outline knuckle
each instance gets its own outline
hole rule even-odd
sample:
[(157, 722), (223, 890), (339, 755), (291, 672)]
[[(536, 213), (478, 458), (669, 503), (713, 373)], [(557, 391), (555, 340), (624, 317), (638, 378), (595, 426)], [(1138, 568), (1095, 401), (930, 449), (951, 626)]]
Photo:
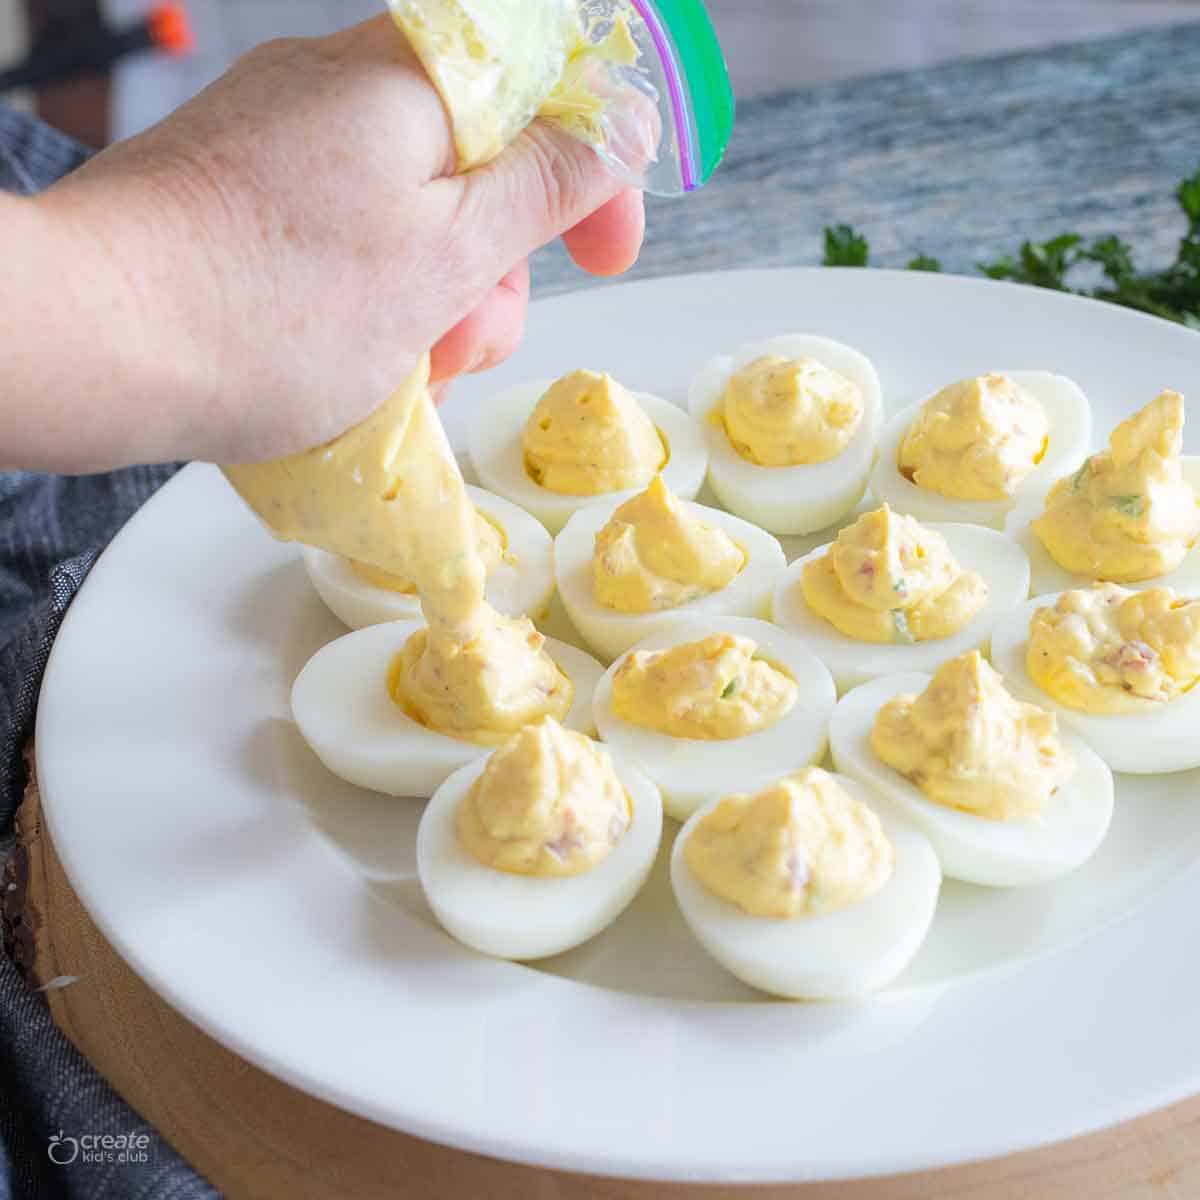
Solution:
[(542, 202), (551, 224), (563, 230), (574, 224), (588, 190), (587, 158), (575, 145), (565, 146), (546, 129), (535, 124), (527, 132), (531, 147), (530, 156), (532, 167), (535, 172)]

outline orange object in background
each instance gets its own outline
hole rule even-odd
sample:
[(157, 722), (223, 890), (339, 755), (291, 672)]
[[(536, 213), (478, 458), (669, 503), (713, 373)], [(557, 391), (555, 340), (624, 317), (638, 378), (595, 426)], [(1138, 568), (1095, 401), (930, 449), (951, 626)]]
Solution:
[(185, 5), (174, 3), (166, 3), (155, 6), (150, 12), (146, 22), (155, 46), (167, 53), (181, 57), (191, 52), (195, 46), (194, 32)]
[(151, 51), (182, 58), (194, 49), (195, 39), (187, 8), (181, 3), (165, 3), (152, 7), (143, 19), (122, 27), (108, 26), (94, 3), (78, 0), (27, 0), (33, 47), (22, 61), (0, 70), (0, 98), (7, 91), (28, 88), (35, 91), (39, 116), (90, 145), (101, 146), (108, 141), (108, 77), (112, 67), (127, 55)]

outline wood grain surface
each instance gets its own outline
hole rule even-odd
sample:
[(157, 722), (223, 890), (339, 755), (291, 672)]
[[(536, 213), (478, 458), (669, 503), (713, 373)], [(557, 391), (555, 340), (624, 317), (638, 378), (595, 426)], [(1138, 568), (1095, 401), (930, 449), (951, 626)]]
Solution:
[(100, 934), (72, 890), (42, 820), (36, 781), (31, 782), (18, 815), (17, 888), (6, 897), (19, 934), (18, 956), (35, 987), (71, 976), (76, 982), (46, 991), (54, 1020), (133, 1108), (160, 1128), (169, 1141), (230, 1200), (379, 1200), (401, 1196), (429, 1200), (785, 1200), (1190, 1200), (1200, 1194), (1200, 1097), (1118, 1128), (1010, 1158), (929, 1173), (846, 1184), (739, 1188), (652, 1184), (578, 1176), (507, 1164), (427, 1143), (355, 1117), (289, 1087), (237, 1057), (186, 1021), (137, 978)]

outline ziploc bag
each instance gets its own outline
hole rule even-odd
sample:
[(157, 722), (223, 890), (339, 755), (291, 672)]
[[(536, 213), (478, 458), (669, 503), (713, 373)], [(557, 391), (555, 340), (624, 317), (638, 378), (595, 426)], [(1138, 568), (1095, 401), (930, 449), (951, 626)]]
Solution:
[(497, 156), (535, 116), (554, 123), (593, 146), (614, 173), (627, 182), (662, 196), (696, 191), (710, 177), (724, 154), (734, 119), (734, 100), (720, 45), (701, 0), (387, 0), (393, 16), (441, 94), (452, 119), (460, 170), (469, 170)]

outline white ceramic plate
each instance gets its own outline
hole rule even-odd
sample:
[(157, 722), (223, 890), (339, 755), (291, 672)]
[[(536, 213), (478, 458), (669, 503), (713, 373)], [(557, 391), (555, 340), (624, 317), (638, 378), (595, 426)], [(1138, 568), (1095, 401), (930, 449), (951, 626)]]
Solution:
[[(1033, 1147), (1136, 1115), (1200, 1090), (1200, 957), (1188, 950), (1200, 940), (1200, 773), (1119, 781), (1110, 839), (1080, 872), (1054, 884), (1006, 893), (947, 882), (929, 939), (896, 986), (863, 1003), (791, 1004), (768, 1001), (728, 977), (690, 937), (665, 881), (670, 831), (648, 886), (616, 923), (590, 944), (533, 968), (488, 960), (460, 948), (433, 921), (415, 878), (414, 841), (419, 805), (363, 793), (327, 773), (289, 722), (288, 688), (310, 654), (344, 630), (309, 587), (297, 549), (273, 544), (210, 467), (191, 467), (141, 511), (103, 556), (68, 615), (47, 672), (38, 724), (38, 764), (51, 833), (75, 888), (114, 947), (159, 993), (220, 1042), (291, 1083), (358, 1114), (439, 1141), (515, 1160), (607, 1174), (709, 1181), (825, 1180), (926, 1168)], [(522, 378), (558, 375), (593, 357), (595, 330), (604, 331), (606, 364), (630, 384), (682, 402), (689, 374), (718, 347), (796, 327), (818, 331), (860, 347), (877, 364), (893, 409), (1000, 360), (1040, 365), (1075, 377), (1097, 406), (1095, 428), (1103, 431), (1164, 386), (1187, 388), (1200, 374), (1200, 336), (1102, 304), (981, 281), (868, 271), (790, 270), (606, 287), (534, 305), (526, 346), (491, 378), (467, 380), (446, 411), (455, 443), (485, 395)]]

